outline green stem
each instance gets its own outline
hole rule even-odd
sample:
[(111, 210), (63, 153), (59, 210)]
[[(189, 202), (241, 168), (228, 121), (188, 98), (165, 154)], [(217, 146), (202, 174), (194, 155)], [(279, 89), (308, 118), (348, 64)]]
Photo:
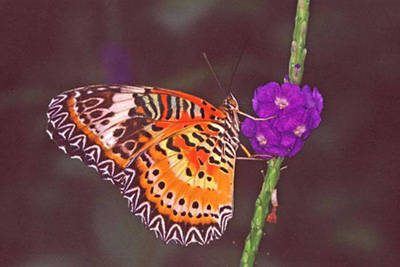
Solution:
[[(275, 188), (280, 175), (280, 168), (283, 158), (279, 157), (269, 161), (268, 169), (263, 183), (261, 191), (255, 203), (255, 210), (251, 224), (251, 228), (245, 242), (241, 260), (241, 266), (250, 267), (254, 265), (255, 258), (257, 254), (260, 241), (263, 235), (263, 230), (267, 216), (269, 212), (269, 205), (272, 192)], [(289, 72), (290, 82), (300, 85), (304, 70), (304, 63), (307, 51), (305, 45), (308, 24), (310, 0), (298, 0), (295, 27), (293, 34), (293, 39), (291, 49), (291, 54), (289, 66)]]
[(291, 55), (289, 65), (289, 72), (290, 82), (296, 84), (300, 85), (302, 78), (304, 70), (304, 63), (307, 51), (305, 47), (308, 26), (309, 10), (310, 0), (298, 0), (296, 17), (295, 22), (295, 26), (293, 34), (293, 40), (291, 46)]
[(255, 206), (255, 210), (251, 224), (251, 229), (246, 239), (241, 261), (241, 266), (249, 267), (253, 266), (256, 254), (257, 255), (259, 244), (263, 234), (263, 230), (265, 223), (269, 210), (268, 208), (271, 197), (272, 192), (275, 188), (280, 174), (280, 168), (283, 158), (278, 157), (278, 158), (269, 160), (269, 163), (267, 173), (264, 180), (261, 191), (256, 201)]

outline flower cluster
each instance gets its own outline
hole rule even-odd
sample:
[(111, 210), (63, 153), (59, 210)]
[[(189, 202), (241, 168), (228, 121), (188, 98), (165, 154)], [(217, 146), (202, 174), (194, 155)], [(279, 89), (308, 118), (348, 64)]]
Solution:
[(253, 101), (253, 109), (260, 118), (270, 118), (266, 120), (254, 120), (247, 118), (242, 125), (242, 131), (244, 135), (250, 138), (251, 145), (257, 154), (283, 157), (287, 156), (291, 157), (301, 150), (304, 144), (305, 139), (310, 135), (312, 129), (314, 129), (320, 124), (321, 120), (320, 114), (323, 107), (323, 98), (319, 92), (315, 87), (312, 91), (308, 85), (301, 88), (296, 84), (285, 83), (280, 86), (278, 83), (272, 82), (256, 89)]

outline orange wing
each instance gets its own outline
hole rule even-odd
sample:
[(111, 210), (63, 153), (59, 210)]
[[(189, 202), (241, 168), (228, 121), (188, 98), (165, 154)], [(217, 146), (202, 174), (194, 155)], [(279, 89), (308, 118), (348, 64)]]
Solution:
[(143, 223), (166, 242), (173, 240), (185, 245), (195, 242), (204, 244), (219, 237), (225, 229), (227, 221), (232, 216), (233, 204), (233, 185), (234, 165), (236, 146), (232, 145), (223, 126), (227, 115), (202, 99), (172, 90), (143, 87), (98, 85), (75, 89), (59, 95), (50, 104), (48, 114), (48, 133), (58, 146), (71, 156), (81, 159), (85, 164), (96, 169), (102, 178), (111, 181), (117, 185), (128, 200), (133, 213), (142, 217)]

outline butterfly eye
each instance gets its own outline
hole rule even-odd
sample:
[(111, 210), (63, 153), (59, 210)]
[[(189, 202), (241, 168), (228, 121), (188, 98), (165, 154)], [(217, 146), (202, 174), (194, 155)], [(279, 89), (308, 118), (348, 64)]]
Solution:
[(237, 102), (233, 99), (229, 99), (229, 105), (235, 108), (237, 106)]

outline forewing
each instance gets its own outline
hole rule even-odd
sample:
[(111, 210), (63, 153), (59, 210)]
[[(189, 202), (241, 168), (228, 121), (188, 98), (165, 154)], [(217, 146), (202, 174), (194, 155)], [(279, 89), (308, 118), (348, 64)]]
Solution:
[(139, 153), (182, 128), (188, 123), (199, 121), (214, 120), (223, 116), (222, 112), (216, 109), (210, 104), (199, 98), (171, 90), (142, 87), (111, 85), (94, 85), (71, 90), (59, 95), (51, 101), (47, 115), (49, 117), (47, 131), (49, 135), (61, 149), (72, 157), (81, 159), (85, 164), (98, 170), (102, 178), (107, 179), (119, 184), (122, 178), (122, 171), (132, 159), (136, 157)]

